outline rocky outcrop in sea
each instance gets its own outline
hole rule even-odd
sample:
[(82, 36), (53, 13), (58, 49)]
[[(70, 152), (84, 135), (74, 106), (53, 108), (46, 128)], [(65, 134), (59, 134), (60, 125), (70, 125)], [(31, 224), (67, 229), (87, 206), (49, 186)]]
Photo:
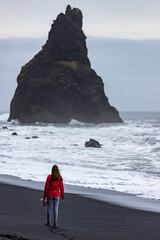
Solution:
[(71, 119), (75, 119), (79, 121), (94, 123), (111, 123), (122, 122), (122, 121), (117, 110), (109, 104), (108, 99), (105, 95), (104, 90), (104, 85), (102, 80), (91, 67), (90, 61), (87, 56), (86, 37), (82, 29), (82, 12), (77, 8), (71, 8), (68, 4), (65, 14), (60, 13), (57, 18), (53, 23), (46, 42), (41, 51), (33, 57), (33, 59), (23, 66), (17, 79), (18, 85), (11, 103), (9, 120), (16, 119), (23, 123), (46, 122), (51, 123), (68, 123)]

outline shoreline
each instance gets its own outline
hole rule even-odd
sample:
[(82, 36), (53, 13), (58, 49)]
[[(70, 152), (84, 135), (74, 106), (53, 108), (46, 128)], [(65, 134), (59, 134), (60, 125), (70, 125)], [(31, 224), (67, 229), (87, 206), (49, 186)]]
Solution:
[[(70, 194), (74, 194), (91, 199), (97, 200), (102, 202), (109, 203), (115, 205), (132, 209), (151, 212), (160, 213), (160, 200), (143, 198), (141, 197), (137, 197), (136, 195), (127, 193), (119, 192), (111, 190), (99, 189), (89, 188), (73, 185), (64, 184), (65, 192), (66, 193)], [(0, 174), (0, 183), (2, 183), (17, 186), (43, 191), (44, 189), (45, 182), (40, 182), (28, 180), (21, 179), (18, 177), (13, 176), (9, 175), (4, 175)]]

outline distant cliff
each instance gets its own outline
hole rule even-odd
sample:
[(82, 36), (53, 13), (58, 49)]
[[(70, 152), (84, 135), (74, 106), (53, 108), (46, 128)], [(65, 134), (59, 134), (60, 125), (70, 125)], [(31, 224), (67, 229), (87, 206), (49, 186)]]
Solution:
[(109, 104), (108, 99), (105, 95), (104, 90), (104, 85), (101, 79), (91, 67), (90, 62), (87, 56), (86, 37), (82, 30), (82, 12), (77, 8), (72, 9), (68, 4), (65, 14), (60, 13), (52, 25), (46, 44), (42, 48), (42, 49), (33, 59), (23, 66), (17, 79), (18, 85), (11, 103), (10, 115), (8, 120), (17, 119), (24, 123), (44, 122), (63, 123), (68, 123), (72, 119), (76, 119), (85, 122), (99, 123), (104, 122), (109, 123), (122, 121), (117, 110)]

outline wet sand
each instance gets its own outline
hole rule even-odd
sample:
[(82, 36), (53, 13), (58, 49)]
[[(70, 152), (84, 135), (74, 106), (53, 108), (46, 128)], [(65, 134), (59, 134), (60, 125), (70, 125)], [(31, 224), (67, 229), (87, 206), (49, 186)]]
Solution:
[(65, 193), (65, 199), (60, 201), (59, 214), (58, 228), (54, 229), (50, 227), (45, 227), (46, 219), (46, 209), (41, 204), (40, 199), (43, 195), (43, 191), (20, 186), (11, 185), (3, 183), (0, 183), (0, 240), (4, 239), (5, 240), (9, 239), (20, 240), (29, 239), (34, 240), (48, 240), (52, 239), (61, 240), (67, 239), (72, 240), (115, 240), (160, 240), (160, 229), (159, 225), (160, 221), (160, 214), (156, 213), (132, 209), (125, 207), (115, 205), (110, 203), (99, 201), (75, 194)]

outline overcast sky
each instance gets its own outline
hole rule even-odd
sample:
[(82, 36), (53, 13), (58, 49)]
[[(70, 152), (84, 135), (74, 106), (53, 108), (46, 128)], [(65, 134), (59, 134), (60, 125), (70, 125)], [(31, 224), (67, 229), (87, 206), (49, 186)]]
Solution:
[(46, 36), (52, 22), (60, 12), (64, 12), (67, 4), (71, 4), (71, 6), (80, 8), (82, 10), (84, 18), (84, 24), (83, 28), (86, 34), (87, 35), (103, 37), (140, 39), (149, 38), (160, 38), (160, 0), (67, 0), (69, 1), (61, 0), (57, 1), (51, 0), (0, 0), (0, 37), (39, 37)]
[(57, 1), (49, 0), (0, 0), (0, 110), (8, 110), (11, 98), (12, 98), (16, 87), (16, 79), (21, 67), (35, 55), (39, 51), (46, 40), (52, 23), (60, 12), (64, 12), (68, 3), (73, 7), (77, 7), (81, 9), (83, 13), (83, 29), (87, 37), (87, 43), (91, 65), (102, 78), (105, 84), (105, 91), (111, 104), (115, 106), (119, 111), (126, 110), (139, 111), (146, 110), (160, 111), (160, 96), (159, 92), (160, 86), (160, 26), (160, 0), (103, 0), (67, 0), (69, 1), (61, 0)]

